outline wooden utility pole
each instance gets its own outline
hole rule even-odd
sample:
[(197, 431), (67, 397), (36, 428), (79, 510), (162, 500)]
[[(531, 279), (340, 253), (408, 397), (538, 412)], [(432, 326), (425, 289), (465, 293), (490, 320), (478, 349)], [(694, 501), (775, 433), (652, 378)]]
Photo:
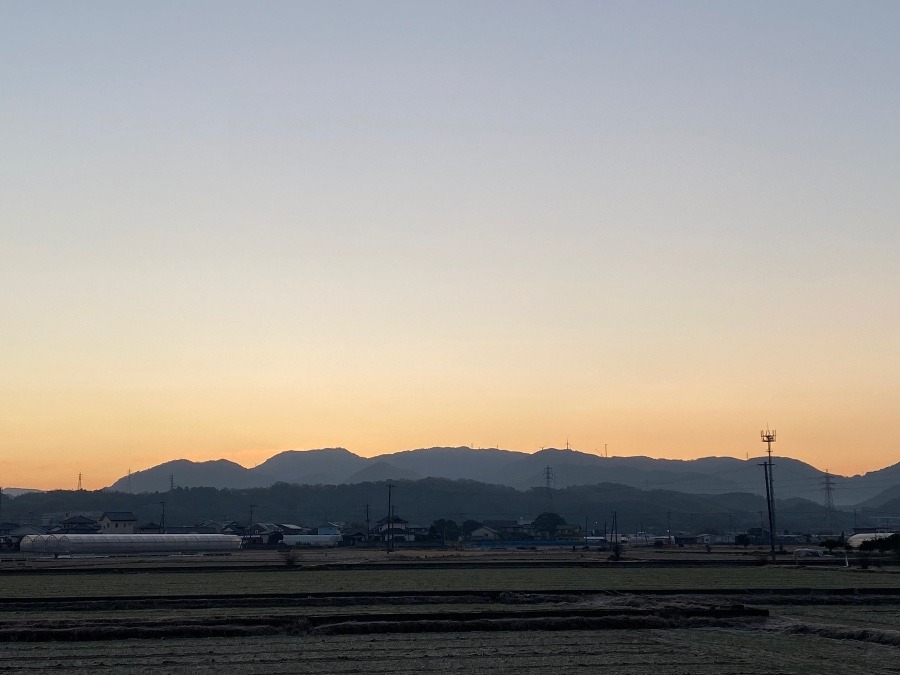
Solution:
[(393, 486), (390, 482), (388, 485), (388, 518), (387, 529), (388, 537), (386, 543), (386, 552), (389, 553), (393, 550), (393, 524), (392, 491)]

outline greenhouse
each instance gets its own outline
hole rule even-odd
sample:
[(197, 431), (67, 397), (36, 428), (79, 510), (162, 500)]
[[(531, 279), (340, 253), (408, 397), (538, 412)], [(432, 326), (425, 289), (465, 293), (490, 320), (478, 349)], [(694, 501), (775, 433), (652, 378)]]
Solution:
[(232, 535), (202, 534), (139, 534), (117, 535), (93, 534), (71, 535), (29, 535), (22, 538), (19, 549), (23, 552), (46, 554), (66, 554), (135, 553), (210, 552), (231, 551), (240, 549), (242, 538)]

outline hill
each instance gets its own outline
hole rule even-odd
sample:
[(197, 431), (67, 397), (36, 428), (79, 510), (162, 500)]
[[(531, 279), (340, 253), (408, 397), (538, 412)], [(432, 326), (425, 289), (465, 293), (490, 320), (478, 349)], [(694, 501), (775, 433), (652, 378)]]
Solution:
[(10, 497), (15, 497), (23, 494), (35, 492), (42, 492), (42, 490), (26, 488), (8, 487), (3, 487), (0, 491), (4, 495)]
[(240, 488), (269, 486), (279, 479), (261, 472), (251, 472), (240, 465), (224, 459), (199, 462), (181, 459), (165, 463), (144, 471), (140, 471), (119, 479), (109, 489), (114, 491), (140, 493), (149, 492), (161, 492), (169, 490), (171, 483), (177, 479), (177, 485), (184, 487)]
[[(182, 487), (248, 488), (269, 486), (278, 481), (302, 484), (336, 485), (388, 479), (444, 478), (474, 480), (521, 489), (545, 486), (549, 470), (551, 485), (556, 488), (603, 483), (616, 483), (643, 489), (676, 489), (681, 492), (712, 495), (739, 492), (761, 495), (765, 493), (761, 457), (744, 460), (726, 457), (709, 457), (691, 460), (654, 459), (647, 457), (605, 457), (569, 449), (548, 448), (532, 454), (500, 449), (473, 449), (466, 447), (434, 447), (363, 458), (343, 448), (283, 451), (251, 469), (225, 460), (197, 463), (182, 459), (132, 474), (130, 478), (131, 492), (167, 490), (171, 481)], [(800, 498), (823, 504), (825, 473), (806, 463), (787, 457), (775, 457), (774, 482), (776, 498)], [(900, 484), (899, 464), (859, 476), (850, 477), (832, 476), (834, 504), (841, 506), (855, 505), (875, 497), (889, 487)], [(121, 478), (110, 487), (114, 490), (128, 491), (128, 478)]]

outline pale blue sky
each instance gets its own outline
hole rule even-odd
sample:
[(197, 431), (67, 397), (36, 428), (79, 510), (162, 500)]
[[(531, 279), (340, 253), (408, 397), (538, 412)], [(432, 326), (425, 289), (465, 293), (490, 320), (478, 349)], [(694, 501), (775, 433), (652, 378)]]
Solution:
[[(167, 458), (229, 456), (250, 463), (281, 449), (342, 445), (365, 455), (435, 444), (495, 445), (528, 451), (571, 440), (575, 448), (669, 457), (756, 452), (758, 427), (768, 422), (791, 433), (782, 452), (845, 473), (896, 462), (900, 391), (898, 233), (900, 157), (900, 5), (893, 2), (238, 3), (222, 2), (100, 3), (0, 2), (0, 324), (4, 353), (0, 358), (0, 468), (33, 483), (55, 470), (50, 483), (68, 481), (72, 451), (93, 459), (98, 483)], [(24, 455), (38, 455), (48, 464), (22, 469)]]

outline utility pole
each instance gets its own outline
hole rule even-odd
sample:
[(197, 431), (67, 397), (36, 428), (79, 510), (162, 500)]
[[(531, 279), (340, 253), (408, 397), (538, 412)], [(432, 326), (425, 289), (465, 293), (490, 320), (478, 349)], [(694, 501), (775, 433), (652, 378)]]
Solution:
[(834, 512), (834, 506), (832, 493), (834, 488), (834, 485), (831, 474), (826, 469), (825, 473), (823, 490), (825, 491), (825, 500), (827, 524), (829, 534), (832, 534), (834, 530), (833, 520)]
[(770, 538), (771, 555), (773, 563), (776, 561), (774, 530), (774, 518), (772, 506), (770, 486), (769, 466), (768, 462), (764, 462), (762, 465), (764, 469), (766, 490), (766, 495), (768, 510), (770, 533)]
[(387, 527), (388, 536), (386, 544), (386, 553), (391, 553), (393, 546), (393, 519), (392, 515), (393, 511), (392, 506), (392, 492), (393, 484), (388, 483), (388, 529)]
[(252, 526), (253, 522), (253, 520), (254, 508), (258, 505), (254, 504), (250, 504), (249, 510), (249, 514), (248, 527)]
[(769, 490), (771, 495), (772, 509), (772, 518), (773, 526), (775, 521), (774, 514), (774, 508), (775, 498), (774, 485), (773, 458), (772, 443), (776, 441), (776, 431), (767, 429), (763, 432), (761, 432), (761, 441), (767, 444), (767, 451), (769, 470)]
[(174, 474), (170, 474), (169, 479), (170, 484), (169, 491), (174, 491), (175, 487), (174, 478)]
[(165, 533), (165, 501), (160, 502), (161, 510), (161, 514), (159, 528), (159, 533), (161, 534)]
[(366, 515), (365, 519), (366, 523), (366, 543), (368, 544), (370, 541), (370, 534), (371, 530), (370, 525), (370, 514), (369, 510), (371, 506), (367, 503), (365, 506), (365, 511)]
[(776, 527), (775, 510), (775, 497), (773, 479), (772, 443), (776, 441), (776, 431), (767, 429), (761, 432), (761, 441), (767, 444), (767, 453), (768, 457), (765, 466), (766, 492), (769, 518), (770, 534), (770, 542), (773, 561), (775, 561), (775, 531)]

